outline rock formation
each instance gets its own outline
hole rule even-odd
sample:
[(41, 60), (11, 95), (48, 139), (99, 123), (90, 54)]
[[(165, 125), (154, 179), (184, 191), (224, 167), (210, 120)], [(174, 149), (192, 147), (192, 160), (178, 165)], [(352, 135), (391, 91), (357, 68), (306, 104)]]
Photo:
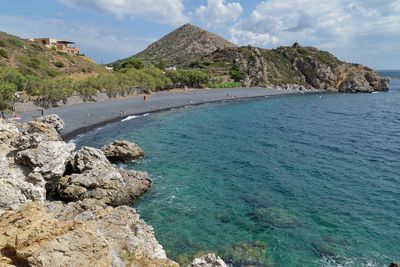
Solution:
[(115, 166), (110, 163), (102, 151), (94, 148), (86, 147), (82, 147), (75, 155), (71, 161), (67, 172), (58, 182), (56, 190), (56, 194), (62, 199), (68, 201), (74, 201), (86, 199), (94, 199), (101, 200), (105, 203), (114, 206), (125, 205), (129, 205), (138, 197), (147, 191), (151, 186), (151, 181), (147, 173), (141, 172), (118, 170)]
[(105, 146), (101, 149), (110, 162), (116, 163), (121, 162), (128, 163), (138, 159), (144, 156), (144, 152), (137, 144), (130, 142), (117, 140)]
[[(147, 191), (151, 185), (151, 181), (147, 173), (130, 170), (122, 170), (111, 164), (101, 150), (85, 147), (75, 152), (75, 144), (68, 144), (62, 141), (58, 132), (62, 129), (63, 123), (57, 116), (46, 116), (25, 124), (18, 125), (0, 119), (0, 266), (148, 266), (161, 267), (178, 265), (167, 258), (165, 252), (154, 236), (153, 229), (142, 220), (133, 208), (119, 205), (130, 205), (138, 197)], [(54, 197), (68, 202), (54, 201)], [(126, 151), (128, 157), (133, 156)]]

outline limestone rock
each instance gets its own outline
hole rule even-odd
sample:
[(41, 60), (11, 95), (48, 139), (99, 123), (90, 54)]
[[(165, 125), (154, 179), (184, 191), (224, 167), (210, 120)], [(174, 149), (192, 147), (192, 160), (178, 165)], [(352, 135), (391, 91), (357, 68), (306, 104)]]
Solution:
[(131, 162), (144, 156), (144, 152), (137, 144), (126, 141), (121, 141), (117, 140), (105, 146), (101, 149), (109, 160), (114, 163), (118, 162), (122, 162), (126, 163)]
[(65, 176), (60, 179), (56, 191), (60, 198), (69, 201), (74, 201), (86, 199), (93, 199), (102, 200), (104, 203), (115, 206), (128, 204), (132, 204), (135, 199), (150, 188), (151, 184), (150, 179), (146, 173), (134, 172), (121, 172), (125, 175), (121, 175), (120, 171), (115, 166), (111, 164), (101, 150), (87, 147), (82, 147), (75, 155), (70, 164), (71, 174)]
[(0, 249), (2, 252), (2, 257), (0, 257), (0, 265), (33, 266), (53, 267), (62, 266), (102, 266), (106, 267), (111, 266), (111, 258), (110, 248), (106, 240), (101, 236), (96, 234), (90, 226), (81, 222), (73, 221), (59, 221), (49, 214), (43, 206), (35, 204), (31, 204), (23, 208), (16, 212), (5, 212), (0, 218)]
[(23, 130), (22, 135), (12, 144), (20, 150), (23, 150), (31, 148), (35, 148), (41, 143), (47, 141), (62, 141), (61, 137), (55, 128), (51, 125), (38, 121), (33, 121), (28, 123), (27, 127)]
[(376, 73), (363, 69), (365, 70), (359, 70), (358, 72), (354, 72), (347, 77), (344, 82), (340, 85), (339, 90), (341, 92), (349, 92), (353, 93), (362, 92), (366, 92), (370, 93), (376, 91), (385, 91), (389, 90), (388, 85), (389, 80), (384, 78), (379, 77)]
[(15, 209), (19, 208), (23, 203), (34, 201), (43, 202), (46, 197), (45, 181), (39, 173), (32, 173), (31, 169), (15, 162), (15, 156), (16, 152), (15, 148), (5, 144), (0, 144), (0, 210)]
[(60, 202), (52, 202), (48, 204), (48, 210), (56, 216), (60, 220), (64, 221), (75, 220), (90, 225), (96, 232), (104, 237), (110, 243), (113, 266), (122, 266), (121, 262), (127, 266), (152, 266), (156, 267), (169, 266), (177, 266), (177, 264), (167, 258), (165, 252), (155, 239), (152, 227), (147, 225), (139, 216), (134, 209), (126, 206), (115, 207), (110, 207), (99, 201), (86, 199), (85, 201), (72, 202), (65, 205)]
[(45, 141), (38, 144), (37, 148), (33, 148), (21, 151), (17, 153), (16, 157), (17, 161), (23, 164), (32, 168), (34, 172), (40, 173), (46, 180), (49, 180), (61, 177), (64, 173), (66, 168), (67, 162), (73, 158), (73, 152), (75, 148), (75, 144), (68, 144), (62, 141)]
[(2, 119), (0, 119), (0, 143), (3, 144), (10, 144), (19, 137), (20, 133), (18, 129), (16, 124), (14, 122), (10, 122)]
[(64, 122), (58, 115), (54, 114), (50, 115), (49, 115), (41, 117), (35, 119), (35, 121), (44, 123), (53, 127), (57, 132), (61, 132), (61, 131), (64, 127), (65, 123)]
[(189, 267), (228, 267), (228, 265), (219, 257), (218, 257), (214, 254), (208, 254), (198, 258), (194, 259), (188, 266)]

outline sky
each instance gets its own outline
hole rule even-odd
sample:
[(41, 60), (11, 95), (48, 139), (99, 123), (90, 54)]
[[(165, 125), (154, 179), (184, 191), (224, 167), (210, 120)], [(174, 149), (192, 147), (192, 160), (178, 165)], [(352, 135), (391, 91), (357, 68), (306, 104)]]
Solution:
[(253, 0), (39, 0), (0, 0), (0, 30), (26, 38), (41, 37), (51, 37), (75, 41), (83, 53), (100, 63), (109, 63), (132, 55), (144, 49), (151, 43), (183, 24), (190, 23), (216, 33), (239, 45), (251, 45), (266, 48), (291, 45), (296, 41), (305, 46), (313, 46), (330, 52), (345, 61), (364, 64), (376, 69), (400, 69), (400, 0)]

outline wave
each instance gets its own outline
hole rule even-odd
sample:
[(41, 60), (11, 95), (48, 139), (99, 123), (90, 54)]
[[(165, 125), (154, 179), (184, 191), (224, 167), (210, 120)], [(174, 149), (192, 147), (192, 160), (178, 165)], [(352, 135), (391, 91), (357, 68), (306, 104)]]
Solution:
[(129, 116), (126, 118), (121, 120), (121, 122), (129, 121), (135, 119), (139, 117), (145, 117), (149, 115), (147, 112), (146, 114), (140, 115), (142, 116), (137, 116), (135, 115)]

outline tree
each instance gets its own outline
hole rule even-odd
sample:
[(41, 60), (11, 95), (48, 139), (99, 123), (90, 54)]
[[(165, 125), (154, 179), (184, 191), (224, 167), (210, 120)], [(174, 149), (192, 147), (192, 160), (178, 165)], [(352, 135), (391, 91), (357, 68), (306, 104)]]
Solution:
[(10, 68), (2, 67), (0, 67), (0, 82), (3, 83), (8, 83), (15, 84), (16, 86), (16, 90), (19, 91), (23, 91), (25, 88), (26, 83), (26, 79), (18, 70)]
[(143, 69), (145, 66), (144, 62), (138, 58), (132, 57), (128, 59), (121, 64), (121, 67), (117, 68), (117, 70), (126, 69)]

